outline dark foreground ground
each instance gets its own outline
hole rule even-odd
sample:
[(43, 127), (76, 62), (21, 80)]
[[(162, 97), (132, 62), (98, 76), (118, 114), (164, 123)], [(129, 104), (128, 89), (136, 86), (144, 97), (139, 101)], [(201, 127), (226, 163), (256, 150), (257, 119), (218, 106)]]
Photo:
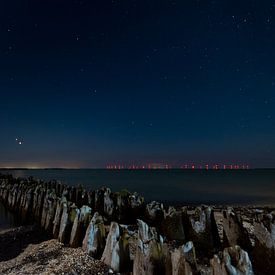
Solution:
[[(113, 273), (113, 271), (102, 262), (91, 257), (80, 248), (71, 248), (59, 242), (55, 239), (50, 239), (38, 226), (32, 225), (27, 225), (14, 228), (0, 232), (0, 274), (75, 274), (98, 274), (96, 275)], [(250, 218), (247, 214), (247, 209), (239, 206), (235, 211), (243, 218), (243, 225), (249, 235), (251, 243), (254, 245), (254, 239), (253, 235), (254, 227)], [(222, 223), (223, 215), (222, 213), (223, 207), (216, 207), (214, 211), (214, 215), (217, 226), (220, 239), (223, 240), (223, 227)], [(200, 266), (205, 264), (201, 259), (197, 259)], [(271, 207), (267, 207), (268, 213)], [(132, 246), (133, 252), (136, 248)], [(205, 275), (212, 274), (206, 272)], [(256, 275), (260, 274), (255, 272)]]
[(0, 233), (0, 274), (72, 274), (108, 274), (108, 267), (98, 260), (96, 260), (87, 255), (81, 248), (70, 248), (65, 246), (54, 239), (49, 239), (43, 234), (39, 230), (36, 226), (22, 226), (20, 227), (4, 231)]

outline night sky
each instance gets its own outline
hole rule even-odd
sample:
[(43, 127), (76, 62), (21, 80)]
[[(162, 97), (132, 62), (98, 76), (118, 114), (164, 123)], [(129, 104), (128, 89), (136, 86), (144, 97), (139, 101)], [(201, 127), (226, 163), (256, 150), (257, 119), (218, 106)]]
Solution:
[(48, 0), (40, 1), (10, 0), (0, 2), (0, 126), (0, 167), (104, 167), (111, 163), (135, 164), (166, 163), (176, 166), (188, 163), (245, 163), (253, 167), (275, 167), (275, 1), (264, 0), (224, 1), (189, 0), (157, 1), (129, 0), (125, 1), (113, 0), (74, 1)]

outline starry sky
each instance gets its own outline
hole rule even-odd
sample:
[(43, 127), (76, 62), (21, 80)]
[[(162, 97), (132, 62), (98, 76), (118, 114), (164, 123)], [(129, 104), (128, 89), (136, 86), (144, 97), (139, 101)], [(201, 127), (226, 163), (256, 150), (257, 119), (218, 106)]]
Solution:
[(0, 2), (0, 123), (1, 127), (0, 142), (0, 167), (104, 167), (111, 163), (135, 164), (166, 163), (177, 166), (186, 163), (246, 163), (253, 167), (275, 167), (275, 1), (193, 0), (124, 0), (52, 0), (42, 1), (10, 0)]

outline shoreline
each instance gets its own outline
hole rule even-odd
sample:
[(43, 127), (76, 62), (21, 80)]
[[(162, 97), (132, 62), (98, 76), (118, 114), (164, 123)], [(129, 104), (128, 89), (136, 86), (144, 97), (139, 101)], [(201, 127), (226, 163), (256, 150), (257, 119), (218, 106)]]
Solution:
[(37, 170), (8, 170), (1, 172), (4, 174), (11, 174), (15, 177), (32, 178), (38, 182), (40, 178), (45, 181), (55, 181), (55, 179), (70, 186), (76, 186), (80, 183), (86, 190), (93, 189), (99, 189), (103, 186), (111, 188), (113, 192), (118, 192), (125, 188), (133, 193), (137, 192), (145, 195), (145, 199), (148, 203), (153, 200), (161, 201), (165, 206), (192, 205), (199, 205), (203, 204), (207, 205), (256, 206), (264, 206), (274, 204), (275, 193), (272, 182), (272, 178), (275, 177), (274, 170), (258, 172), (252, 170), (248, 173), (239, 172), (235, 173), (237, 170), (226, 172), (226, 170), (201, 171), (169, 170), (152, 170), (146, 172), (142, 170), (134, 170), (130, 171), (126, 170), (112, 170), (108, 171), (105, 169), (96, 170), (92, 169), (84, 170), (67, 170), (43, 170), (39, 169)]
[[(161, 202), (145, 202), (144, 198), (135, 193), (124, 190), (120, 192), (113, 192), (108, 188), (102, 188), (98, 190), (88, 191), (81, 186), (75, 187), (67, 186), (55, 181), (51, 182), (44, 182), (32, 179), (16, 179), (10, 176), (1, 175), (0, 180), (0, 197), (4, 205), (18, 215), (22, 215), (22, 220), (31, 223), (36, 223), (39, 227), (50, 239), (43, 244), (50, 249), (50, 244), (58, 248), (55, 252), (66, 253), (67, 249), (80, 249), (84, 258), (98, 261), (114, 273), (153, 274), (183, 274), (181, 270), (188, 270), (189, 274), (224, 274), (233, 268), (240, 271), (245, 268), (245, 274), (265, 274), (275, 274), (275, 242), (271, 228), (275, 219), (275, 209), (273, 205), (257, 206), (192, 205), (176, 207), (165, 207)], [(11, 264), (10, 270), (18, 268), (12, 265), (13, 260), (9, 259), (5, 264)], [(14, 259), (20, 259), (28, 247)], [(32, 247), (43, 253), (39, 246)], [(4, 236), (7, 232), (0, 235)]]

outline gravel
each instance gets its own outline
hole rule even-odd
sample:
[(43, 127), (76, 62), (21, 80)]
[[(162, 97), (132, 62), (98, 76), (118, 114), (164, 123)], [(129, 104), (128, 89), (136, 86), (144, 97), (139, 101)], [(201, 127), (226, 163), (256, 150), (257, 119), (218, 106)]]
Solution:
[(70, 275), (79, 274), (95, 274), (99, 275), (108, 274), (109, 268), (99, 260), (94, 259), (88, 255), (80, 248), (70, 248), (65, 246), (54, 239), (46, 241), (39, 244), (29, 244), (23, 252), (15, 258), (7, 261), (2, 261), (0, 264), (0, 274), (39, 274), (72, 274)]

